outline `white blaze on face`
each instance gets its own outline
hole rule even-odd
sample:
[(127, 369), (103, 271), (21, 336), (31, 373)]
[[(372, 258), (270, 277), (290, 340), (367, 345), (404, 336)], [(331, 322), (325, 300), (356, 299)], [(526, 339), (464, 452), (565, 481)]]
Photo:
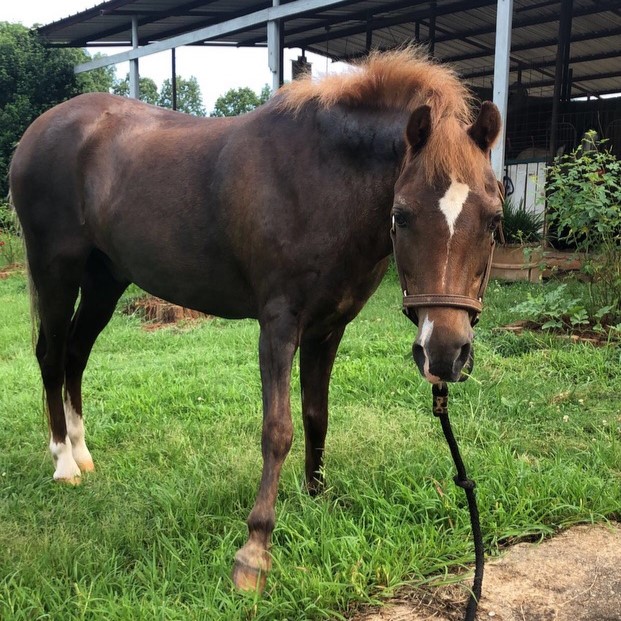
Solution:
[(439, 201), (439, 207), (446, 219), (449, 230), (449, 237), (447, 241), (446, 256), (442, 277), (442, 286), (445, 287), (446, 273), (448, 266), (450, 250), (451, 240), (454, 233), (455, 223), (461, 212), (468, 196), (470, 189), (468, 185), (451, 178), (451, 182), (444, 195)]
[(436, 383), (440, 381), (440, 378), (430, 373), (429, 366), (429, 356), (427, 348), (428, 344), (433, 332), (434, 325), (434, 321), (430, 321), (428, 315), (427, 313), (419, 330), (417, 341), (423, 350), (425, 360), (423, 366), (423, 371), (425, 379), (432, 383)]
[(450, 234), (449, 241), (454, 232), (455, 223), (462, 210), (470, 190), (468, 185), (457, 181), (451, 178), (451, 183), (447, 189), (446, 192), (439, 202), (439, 207), (446, 219)]

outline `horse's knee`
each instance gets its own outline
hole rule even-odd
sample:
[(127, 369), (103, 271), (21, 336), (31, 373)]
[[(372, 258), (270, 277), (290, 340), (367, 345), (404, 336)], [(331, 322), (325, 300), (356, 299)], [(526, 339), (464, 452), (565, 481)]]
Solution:
[(277, 461), (282, 461), (289, 454), (293, 439), (293, 426), (290, 415), (275, 419), (271, 417), (264, 421), (262, 437), (262, 445), (264, 456), (268, 455)]

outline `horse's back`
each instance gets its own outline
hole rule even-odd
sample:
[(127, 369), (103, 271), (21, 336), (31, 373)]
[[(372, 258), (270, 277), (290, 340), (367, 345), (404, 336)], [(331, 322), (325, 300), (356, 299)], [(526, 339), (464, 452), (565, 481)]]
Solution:
[[(74, 98), (58, 105), (44, 113), (31, 124), (22, 137), (12, 159), (10, 177), (13, 193), (39, 188), (49, 190), (50, 186), (62, 180), (65, 191), (73, 173), (85, 172), (91, 164), (101, 165), (101, 158), (109, 155), (123, 144), (139, 145), (140, 137), (159, 130), (193, 133), (196, 125), (210, 121), (174, 112), (125, 98), (104, 93), (89, 93)], [(23, 189), (22, 184), (29, 186)]]
[[(242, 119), (205, 119), (166, 110), (124, 98), (103, 94), (91, 94), (77, 97), (50, 110), (36, 120), (25, 133), (14, 155), (10, 178), (13, 200), (29, 247), (39, 247), (50, 256), (69, 250), (73, 257), (85, 257), (93, 248), (105, 254), (118, 277), (138, 284), (156, 295), (187, 306), (227, 316), (247, 316), (255, 313), (255, 300), (245, 290), (234, 253), (228, 241), (226, 216), (218, 180), (219, 155), (230, 139), (231, 130), (244, 124)], [(221, 290), (213, 284), (230, 283), (239, 291), (237, 299)]]

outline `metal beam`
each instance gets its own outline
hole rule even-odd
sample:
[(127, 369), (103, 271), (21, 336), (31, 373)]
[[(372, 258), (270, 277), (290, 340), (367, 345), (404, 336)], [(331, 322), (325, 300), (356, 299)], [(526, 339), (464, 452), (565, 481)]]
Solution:
[[(345, 22), (359, 21), (362, 29), (360, 33), (365, 31), (370, 21), (372, 29), (377, 29), (375, 23), (377, 19), (372, 16), (376, 13), (386, 13), (412, 7), (412, 0), (398, 0), (397, 2), (377, 3), (376, 7), (350, 13), (346, 17), (340, 16), (326, 16), (323, 20), (312, 26), (312, 29), (325, 29), (325, 27)], [(493, 5), (495, 0), (458, 0), (448, 4), (443, 2), (441, 6), (436, 8), (435, 15), (440, 16), (464, 10), (468, 10)], [(417, 8), (400, 14), (399, 19), (404, 18), (398, 23), (405, 23), (424, 19), (430, 17), (430, 10)], [(308, 32), (309, 26), (302, 26), (288, 29), (287, 33), (288, 37)], [(257, 36), (239, 43), (243, 45), (259, 41)], [(297, 45), (288, 44), (288, 47), (297, 47)]]
[[(130, 60), (129, 77), (129, 96), (135, 99), (139, 99), (140, 94), (139, 81), (139, 64), (138, 57), (134, 59)], [(132, 42), (132, 48), (137, 49), (139, 44), (138, 33), (138, 19), (135, 15), (131, 20)]]
[[(591, 41), (604, 38), (617, 36), (621, 35), (621, 27), (618, 27), (609, 29), (577, 34), (572, 35), (572, 43), (586, 41)], [(512, 52), (529, 51), (547, 47), (556, 46), (559, 38), (555, 36), (554, 38), (544, 39), (521, 44), (512, 45)], [(442, 58), (443, 62), (453, 63), (485, 57), (486, 55), (476, 51)], [(616, 49), (611, 57), (618, 57), (618, 50)], [(494, 52), (490, 49), (488, 56), (493, 56)], [(555, 60), (553, 60), (551, 65), (555, 65)]]
[[(609, 59), (619, 57), (619, 50), (609, 51), (593, 54), (583, 55), (570, 57), (569, 62), (570, 65)], [(538, 70), (543, 68), (556, 66), (556, 58), (543, 61), (535, 61), (531, 63), (526, 62), (518, 64), (510, 68), (510, 72), (519, 71)], [(466, 79), (471, 79), (492, 76), (494, 71), (487, 68), (482, 70), (460, 73), (461, 76)]]
[[(486, 25), (478, 28), (436, 37), (436, 45), (447, 41), (460, 40), (466, 37), (472, 37), (495, 33), (495, 26)], [(595, 4), (580, 8), (574, 9), (574, 17), (589, 15), (605, 12), (618, 7), (619, 0), (599, 0)], [(413, 19), (413, 12), (406, 12), (393, 17), (376, 18), (373, 23), (374, 30), (403, 24)], [(546, 17), (536, 16), (527, 17), (513, 22), (513, 29), (524, 28), (557, 21), (559, 17), (555, 15)], [(333, 39), (356, 35), (366, 31), (366, 23), (339, 29), (331, 29), (328, 39)], [(324, 43), (327, 39), (326, 35), (314, 35), (306, 38), (287, 40), (288, 47), (306, 47), (318, 43)], [(474, 1), (465, 4), (462, 10), (474, 9), (478, 3)], [(429, 16), (429, 10), (425, 10), (422, 18)], [(488, 1), (482, 4), (490, 4)], [(457, 12), (454, 8), (452, 12)]]
[(100, 58), (78, 65), (74, 69), (75, 73), (80, 73), (94, 69), (131, 60), (177, 47), (191, 44), (203, 40), (213, 39), (228, 34), (271, 21), (299, 15), (330, 6), (336, 6), (343, 3), (343, 0), (293, 0), (295, 1), (279, 6), (261, 10), (253, 13), (216, 24), (188, 33), (152, 43), (140, 48)]
[[(179, 35), (188, 32), (188, 25), (181, 25), (157, 33), (157, 35), (153, 38), (160, 40)], [(192, 25), (191, 29), (198, 29), (219, 23), (220, 19), (222, 18), (222, 14), (217, 18), (205, 19)], [(226, 14), (226, 19), (229, 20), (237, 17), (241, 17), (248, 14), (247, 10), (237, 10)], [(265, 0), (255, 5), (255, 10), (267, 9), (273, 6), (272, 0)], [(219, 0), (209, 0), (212, 2), (216, 2)]]
[(502, 129), (491, 154), (492, 167), (498, 180), (502, 180), (504, 176), (505, 144), (507, 117), (511, 40), (513, 9), (513, 0), (498, 0), (497, 5), (496, 28), (496, 50), (494, 70), (493, 100), (500, 112), (502, 120)]
[[(202, 10), (205, 5), (211, 3), (204, 0), (191, 0), (190, 2), (186, 2), (177, 5), (168, 10), (154, 9), (149, 9), (142, 7), (138, 10), (134, 8), (126, 8), (127, 2), (122, 3), (122, 6), (107, 7), (100, 11), (101, 15), (137, 15), (151, 16), (152, 20), (155, 16), (158, 19), (175, 16), (180, 17), (185, 17), (195, 15), (199, 17)], [(199, 13), (193, 13), (198, 9)]]
[[(125, 23), (111, 27), (96, 34), (99, 39), (103, 39), (126, 31), (127, 27)], [(142, 26), (155, 23), (165, 18), (165, 16), (157, 17), (145, 17), (137, 14), (139, 27)], [(71, 47), (77, 46), (82, 47), (86, 46), (91, 41), (91, 37), (88, 35), (80, 39), (75, 39), (71, 41)], [(187, 7), (195, 6), (199, 4), (203, 6), (219, 1), (217, 0), (203, 0), (200, 4), (197, 0), (182, 6)], [(209, 20), (203, 20), (195, 24), (196, 28), (214, 23), (213, 19)], [(166, 35), (163, 33), (161, 35), (163, 39)], [(101, 14), (105, 14), (103, 10)], [(118, 48), (118, 43), (115, 44)], [(235, 17), (238, 15), (231, 15)]]
[[(594, 81), (605, 79), (617, 78), (621, 78), (621, 70), (604, 73), (601, 73), (573, 76), (574, 85), (578, 83)], [(555, 82), (554, 78), (546, 80), (541, 80), (536, 82), (532, 82), (528, 85), (532, 88), (553, 86)], [(621, 86), (618, 88), (613, 88), (613, 90), (608, 92), (618, 92), (621, 90)], [(588, 89), (584, 89), (586, 93)]]

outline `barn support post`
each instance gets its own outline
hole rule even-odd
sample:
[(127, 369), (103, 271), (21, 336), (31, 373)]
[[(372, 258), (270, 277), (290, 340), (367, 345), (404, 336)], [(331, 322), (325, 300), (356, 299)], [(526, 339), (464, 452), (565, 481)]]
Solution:
[(368, 55), (372, 48), (373, 32), (373, 25), (371, 16), (367, 16), (366, 42), (365, 48)]
[[(268, 54), (268, 62), (270, 70), (272, 74), (272, 92), (274, 92), (283, 84), (283, 73), (282, 62), (283, 56), (282, 52), (283, 46), (280, 20), (270, 20), (267, 24)], [(280, 4), (280, 0), (273, 0), (273, 7), (278, 7)]]
[(495, 53), (493, 92), (493, 100), (500, 112), (502, 120), (502, 130), (491, 155), (493, 169), (497, 179), (502, 180), (504, 175), (505, 146), (507, 115), (509, 79), (513, 4), (513, 0), (498, 0), (497, 5)]
[(429, 56), (433, 57), (435, 53), (436, 26), (436, 12), (437, 4), (434, 0), (431, 4), (431, 14), (429, 22), (428, 36), (429, 40)]
[(177, 83), (176, 60), (176, 48), (171, 48), (171, 68), (172, 74), (171, 79), (172, 101), (172, 109), (177, 111)]
[[(139, 99), (140, 94), (139, 85), (139, 58), (130, 59), (129, 80), (129, 96), (135, 99)], [(139, 43), (138, 32), (138, 16), (132, 16), (131, 28), (132, 36), (132, 48), (134, 49), (138, 48)]]
[(569, 60), (572, 18), (573, 0), (562, 0), (561, 5), (561, 13), (559, 23), (559, 30), (556, 61), (551, 123), (550, 130), (549, 159), (550, 163), (554, 158), (557, 150), (558, 142), (558, 121), (561, 101), (563, 93), (572, 89), (567, 87), (569, 68)]

